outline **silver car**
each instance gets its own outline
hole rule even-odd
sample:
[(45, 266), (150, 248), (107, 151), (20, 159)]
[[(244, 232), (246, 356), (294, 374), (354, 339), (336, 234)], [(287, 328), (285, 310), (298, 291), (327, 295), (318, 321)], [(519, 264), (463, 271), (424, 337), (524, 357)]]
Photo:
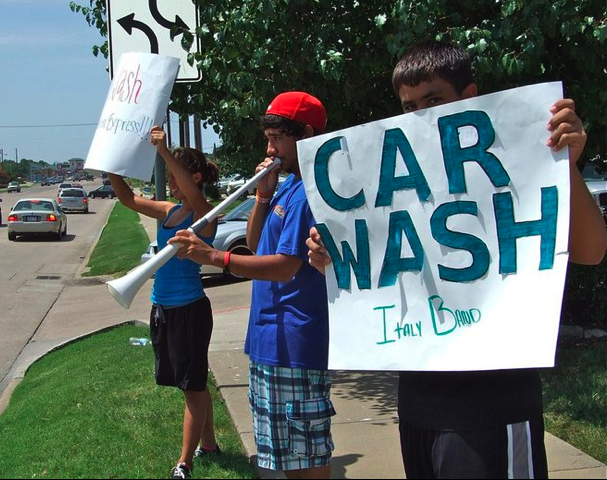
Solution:
[(16, 240), (17, 236), (24, 235), (32, 235), (51, 234), (57, 240), (61, 240), (61, 238), (67, 234), (67, 216), (59, 205), (56, 200), (48, 198), (27, 198), (18, 201), (11, 210), (8, 216), (8, 239), (12, 241)]
[(7, 189), (7, 193), (15, 192), (19, 193), (21, 192), (21, 188), (19, 182), (16, 182), (14, 181), (9, 183)]
[(86, 192), (83, 188), (63, 188), (58, 195), (58, 202), (62, 209), (66, 212), (74, 211), (89, 214), (89, 204)]
[[(237, 175), (231, 179), (228, 183), (226, 189), (226, 193), (228, 196), (234, 193), (240, 188), (245, 185), (245, 183), (251, 178), (246, 178), (242, 175)], [(255, 194), (256, 190), (256, 186), (252, 186), (247, 189), (245, 193), (243, 193), (243, 197)]]
[(225, 177), (220, 178), (217, 185), (219, 190), (220, 194), (227, 194), (227, 188), (229, 184), (230, 181), (234, 179), (237, 175), (236, 174), (232, 174)]
[[(246, 241), (246, 231), (247, 221), (255, 202), (255, 198), (248, 198), (219, 220), (215, 240), (213, 243), (214, 248), (223, 251), (230, 251), (236, 254), (243, 255), (253, 255), (252, 251), (248, 248)], [(157, 253), (158, 249), (156, 240), (150, 243), (147, 251), (141, 256), (141, 263), (144, 263)], [(200, 268), (201, 275), (226, 274), (221, 268), (205, 265)], [(238, 278), (234, 274), (227, 274), (230, 277)]]

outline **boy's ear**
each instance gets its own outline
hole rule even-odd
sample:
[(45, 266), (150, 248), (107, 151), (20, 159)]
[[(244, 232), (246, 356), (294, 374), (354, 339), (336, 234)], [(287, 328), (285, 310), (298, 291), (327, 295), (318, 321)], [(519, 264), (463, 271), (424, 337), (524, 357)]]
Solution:
[(462, 99), (471, 98), (478, 96), (478, 91), (477, 87), (474, 83), (471, 83), (463, 90), (462, 95)]
[(311, 125), (307, 124), (306, 125), (304, 129), (304, 137), (302, 138), (309, 138), (314, 136), (314, 129)]

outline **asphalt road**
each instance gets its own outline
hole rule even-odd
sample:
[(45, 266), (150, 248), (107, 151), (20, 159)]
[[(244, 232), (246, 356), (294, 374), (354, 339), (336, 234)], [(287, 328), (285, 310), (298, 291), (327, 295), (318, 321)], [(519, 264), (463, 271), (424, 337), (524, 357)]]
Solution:
[[(21, 193), (2, 193), (2, 216), (5, 223), (0, 226), (0, 384), (4, 380), (14, 361), (36, 331), (47, 313), (56, 301), (62, 291), (73, 279), (83, 260), (96, 241), (116, 200), (91, 199), (90, 214), (68, 213), (68, 234), (60, 242), (50, 238), (20, 238), (12, 242), (8, 240), (6, 220), (11, 208), (19, 198), (36, 197), (56, 197), (58, 186), (22, 188)], [(84, 182), (83, 186), (89, 191), (98, 186), (99, 182)]]

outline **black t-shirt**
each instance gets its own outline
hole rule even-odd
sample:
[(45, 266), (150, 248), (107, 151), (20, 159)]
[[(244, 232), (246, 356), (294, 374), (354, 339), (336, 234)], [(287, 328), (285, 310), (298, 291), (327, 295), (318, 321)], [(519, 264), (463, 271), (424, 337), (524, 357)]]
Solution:
[(537, 369), (461, 372), (399, 372), (398, 410), (400, 420), (421, 428), (436, 430), (470, 430), (482, 427), (511, 424), (526, 421), (543, 413), (541, 381)]

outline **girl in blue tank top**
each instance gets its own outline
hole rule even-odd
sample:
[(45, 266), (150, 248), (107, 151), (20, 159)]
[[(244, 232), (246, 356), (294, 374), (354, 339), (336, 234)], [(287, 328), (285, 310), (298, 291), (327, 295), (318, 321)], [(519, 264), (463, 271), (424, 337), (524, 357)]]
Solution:
[[(171, 473), (172, 478), (189, 478), (194, 455), (210, 451), (220, 452), (215, 439), (211, 398), (206, 386), (208, 373), (208, 351), (213, 325), (212, 313), (209, 300), (206, 296), (199, 275), (199, 265), (189, 260), (179, 260), (175, 255), (156, 272), (151, 299), (150, 332), (155, 355), (155, 375), (157, 384), (176, 387), (183, 391), (186, 403), (181, 454)], [(167, 146), (166, 134), (160, 126), (154, 126), (151, 130), (151, 142), (165, 161), (170, 173), (168, 185), (173, 196), (180, 204), (167, 201), (158, 201), (135, 195), (122, 176), (110, 173), (109, 178), (120, 201), (129, 208), (144, 215), (163, 221), (156, 237), (159, 250), (165, 247), (168, 239), (173, 237), (178, 230), (186, 229), (213, 209), (203, 194), (203, 186), (218, 181), (218, 169), (214, 163), (208, 162), (201, 151), (189, 148), (179, 148), (171, 152)], [(217, 224), (214, 220), (199, 233), (202, 240), (210, 244), (214, 240)]]

